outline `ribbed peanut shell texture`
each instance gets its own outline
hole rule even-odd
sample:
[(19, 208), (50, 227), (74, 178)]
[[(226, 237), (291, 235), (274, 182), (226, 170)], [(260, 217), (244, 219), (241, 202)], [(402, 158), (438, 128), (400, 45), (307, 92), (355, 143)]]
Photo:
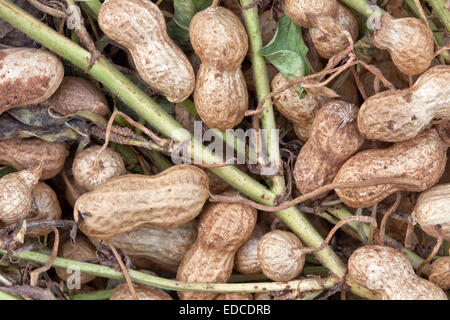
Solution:
[(450, 66), (437, 66), (432, 68), (420, 76), (411, 88), (402, 90), (381, 92), (367, 99), (361, 107), (358, 116), (358, 126), (361, 133), (368, 139), (392, 142), (404, 141), (413, 138), (429, 126), (434, 118), (450, 118)]
[(49, 179), (57, 175), (61, 170), (69, 153), (64, 142), (58, 143), (52, 143), (36, 138), (28, 138), (26, 139), (15, 138), (11, 139), (0, 141), (0, 164), (11, 166), (17, 170), (28, 169), (42, 164), (43, 170), (41, 178), (43, 180)]
[(441, 288), (445, 290), (450, 289), (450, 256), (446, 256), (440, 258), (433, 262), (428, 272), (429, 274), (429, 280), (437, 285)]
[(241, 70), (241, 65), (248, 49), (248, 38), (244, 27), (239, 19), (229, 10), (222, 7), (209, 8), (199, 12), (192, 18), (189, 29), (191, 43), (196, 53), (200, 58), (202, 63), (197, 74), (196, 87), (194, 91), (194, 100), (197, 111), (203, 122), (210, 128), (216, 128), (220, 130), (230, 129), (236, 126), (243, 120), (245, 112), (248, 108), (248, 94), (244, 76)]
[[(172, 269), (178, 267), (184, 256), (195, 240), (197, 235), (197, 224), (194, 220), (187, 223), (176, 228), (168, 229), (158, 229), (146, 226), (140, 228), (114, 237), (110, 241), (116, 248), (120, 248), (124, 253), (130, 256), (140, 256), (145, 257), (163, 268)], [(98, 239), (91, 238), (90, 240), (96, 245), (100, 242)]]
[[(66, 239), (60, 244), (58, 256), (64, 258), (83, 262), (84, 261), (92, 259), (96, 259), (96, 249), (86, 238), (82, 236), (78, 236), (76, 239), (75, 245), (72, 245), (71, 239)], [(66, 269), (59, 268), (55, 268), (58, 277), (64, 281), (67, 281), (74, 276), (74, 273), (67, 272)], [(94, 280), (97, 276), (81, 273), (80, 276), (80, 284), (84, 284)]]
[(235, 260), (234, 267), (238, 272), (245, 274), (256, 274), (261, 272), (261, 267), (260, 263), (258, 259), (258, 254), (257, 250), (259, 241), (264, 235), (266, 230), (262, 226), (256, 225), (250, 237), (243, 246), (240, 247), (235, 256)]
[[(150, 287), (142, 284), (133, 284), (138, 300), (173, 300), (171, 296), (167, 293), (161, 289), (157, 288)], [(115, 288), (110, 296), (109, 300), (133, 300), (133, 297), (127, 284), (128, 283), (122, 283)]]
[(181, 102), (191, 95), (195, 85), (195, 78), (193, 68), (185, 55), (168, 36), (164, 17), (159, 8), (152, 1), (138, 0), (109, 0), (102, 4), (98, 17), (99, 26), (108, 37), (127, 48), (130, 52), (139, 74), (146, 83), (160, 91), (170, 102)]
[(425, 191), (421, 194), (417, 200), (413, 213), (413, 215), (416, 219), (422, 230), (433, 237), (437, 238), (442, 234), (445, 240), (450, 240), (450, 184), (441, 184)]
[(337, 0), (285, 0), (286, 13), (294, 23), (303, 27), (310, 28), (317, 23), (316, 18), (326, 16), (336, 16), (339, 4)]
[(302, 243), (295, 234), (286, 231), (274, 230), (264, 235), (259, 242), (258, 247), (258, 256), (263, 274), (274, 281), (288, 281), (300, 274), (305, 262), (305, 254), (300, 255), (295, 251), (303, 248)]
[(18, 107), (32, 106), (44, 101), (52, 95), (57, 89), (64, 77), (64, 68), (62, 64), (56, 56), (48, 51), (42, 49), (26, 48), (12, 48), (0, 50), (0, 114), (11, 108)]
[[(279, 112), (294, 124), (298, 138), (304, 142), (308, 140), (315, 115), (326, 99), (322, 97), (309, 93), (301, 100), (296, 90), (291, 87), (275, 96), (275, 106)], [(273, 79), (271, 83), (272, 90), (275, 91), (287, 85), (290, 82), (279, 72)]]
[(143, 226), (150, 226), (158, 228), (175, 228), (195, 218), (200, 212), (208, 197), (209, 192), (207, 175), (200, 169), (190, 165), (176, 165), (154, 176), (132, 174), (116, 177), (97, 187), (94, 191), (83, 194), (75, 203), (74, 212), (75, 221), (79, 221), (80, 214), (84, 215), (79, 229), (88, 236), (103, 239), (112, 238), (117, 235), (131, 231)]
[(0, 221), (7, 225), (16, 223), (29, 214), (32, 204), (32, 188), (38, 183), (41, 172), (41, 170), (22, 170), (22, 171), (11, 173), (4, 176), (0, 179)]
[(374, 245), (368, 245), (355, 250), (350, 257), (348, 264), (348, 271), (351, 278), (361, 285), (369, 289), (374, 290), (380, 293), (383, 300), (447, 300), (447, 295), (437, 286), (431, 282), (416, 276), (413, 267), (405, 254), (391, 247)]
[(408, 18), (394, 19), (388, 13), (384, 13), (376, 24), (374, 30), (374, 35), (373, 42), (378, 48), (388, 50), (394, 63), (400, 71), (408, 75), (417, 75), (427, 70), (431, 63), (434, 57), (434, 39), (431, 31), (421, 20), (414, 18)]
[(347, 188), (339, 188), (335, 190), (341, 200), (349, 206), (356, 208), (365, 208), (373, 205), (384, 199), (397, 191), (403, 191), (420, 192), (434, 185), (442, 175), (444, 171), (447, 159), (446, 154), (447, 147), (437, 134), (434, 129), (425, 132), (414, 139), (397, 143), (386, 149), (370, 149), (358, 153), (345, 162), (337, 174), (333, 181), (334, 183), (345, 182), (359, 182), (370, 179), (381, 178), (401, 177), (414, 179), (422, 183), (423, 187), (390, 184), (388, 183), (369, 187)]
[[(124, 162), (120, 154), (109, 148), (107, 148), (100, 153), (102, 146), (93, 146), (81, 151), (75, 158), (72, 167), (72, 173), (76, 184), (86, 191), (91, 191), (103, 183), (115, 177), (125, 174), (126, 170)], [(98, 167), (93, 166), (98, 156)]]
[(307, 193), (312, 191), (331, 182), (344, 162), (360, 148), (364, 141), (364, 139), (358, 131), (355, 119), (358, 111), (357, 107), (346, 102), (338, 101), (331, 101), (322, 107), (318, 112), (313, 122), (311, 136), (299, 153), (294, 167), (293, 176), (298, 190), (302, 193)]
[(96, 87), (93, 83), (83, 78), (75, 77), (65, 77), (58, 89), (46, 102), (46, 104), (53, 107), (57, 112), (66, 115), (73, 114), (81, 110), (85, 110), (105, 117), (109, 112), (108, 104), (106, 99), (101, 90)]
[[(256, 223), (257, 211), (250, 207), (242, 204), (220, 203), (211, 203), (203, 210), (198, 227), (198, 235), (194, 244), (186, 254), (178, 269), (177, 276), (177, 280), (191, 282), (201, 282), (222, 283), (228, 281), (233, 269), (235, 253), (248, 239)], [(213, 299), (219, 294), (210, 292), (199, 293), (179, 291), (178, 296), (184, 300), (206, 300)]]

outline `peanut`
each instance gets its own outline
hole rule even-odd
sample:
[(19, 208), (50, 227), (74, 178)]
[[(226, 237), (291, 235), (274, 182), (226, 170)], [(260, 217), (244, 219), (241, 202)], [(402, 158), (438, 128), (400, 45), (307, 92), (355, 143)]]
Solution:
[(449, 199), (450, 191), (450, 184), (441, 184), (427, 190), (421, 194), (417, 200), (416, 205), (412, 214), (419, 224), (422, 230), (433, 237), (437, 238), (442, 234), (445, 240), (450, 240), (450, 216), (449, 207), (450, 203)]
[[(64, 258), (83, 262), (87, 260), (96, 259), (96, 249), (85, 237), (81, 236), (77, 236), (75, 245), (73, 245), (70, 239), (66, 238), (60, 245), (58, 252), (58, 256)], [(64, 269), (59, 268), (55, 268), (58, 277), (64, 281), (68, 281), (73, 275), (73, 273), (68, 272)], [(84, 273), (80, 273), (80, 284), (85, 284), (95, 279), (96, 277), (95, 275), (91, 275)]]
[(311, 136), (301, 150), (297, 158), (293, 172), (293, 176), (298, 190), (302, 193), (307, 193), (327, 184), (331, 182), (344, 162), (360, 148), (364, 141), (364, 139), (358, 131), (355, 119), (358, 111), (357, 107), (351, 104), (340, 101), (331, 101), (322, 107), (318, 112), (312, 124)]
[(260, 240), (266, 232), (264, 228), (258, 225), (256, 225), (250, 237), (244, 245), (240, 247), (235, 256), (235, 261), (234, 268), (239, 272), (245, 274), (256, 274), (261, 272), (261, 266), (259, 261), (257, 252), (258, 244)]
[(38, 165), (42, 164), (43, 170), (41, 178), (43, 180), (49, 179), (57, 175), (63, 167), (68, 154), (67, 148), (65, 143), (52, 143), (36, 138), (31, 138), (23, 139), (15, 138), (6, 140), (0, 141), (0, 164), (7, 165), (19, 170), (32, 168)]
[(101, 146), (93, 146), (81, 151), (75, 158), (72, 167), (72, 173), (76, 184), (86, 191), (91, 191), (103, 183), (115, 177), (125, 174), (126, 170), (124, 162), (120, 155), (116, 152), (109, 148), (102, 151), (98, 158), (98, 168), (95, 168), (94, 164), (101, 149)]
[(346, 8), (335, 0), (328, 1), (324, 0), (285, 0), (286, 12), (293, 22), (300, 26), (308, 28), (312, 41), (317, 52), (321, 57), (328, 59), (347, 48), (350, 44), (344, 32), (348, 32), (354, 41), (358, 38), (358, 26), (357, 21), (349, 9)]
[(171, 102), (181, 102), (191, 95), (195, 85), (195, 77), (191, 64), (184, 54), (169, 37), (167, 33), (164, 17), (157, 5), (150, 1), (140, 0), (110, 0), (103, 3), (100, 9), (98, 17), (99, 26), (108, 37), (130, 50), (138, 73), (146, 83), (160, 91)]
[(393, 19), (389, 13), (385, 13), (379, 19), (374, 28), (374, 35), (373, 42), (376, 47), (389, 51), (393, 62), (400, 71), (408, 75), (414, 75), (419, 74), (427, 70), (431, 63), (434, 57), (434, 39), (431, 30), (421, 20), (414, 18), (407, 18)]
[(239, 19), (228, 9), (221, 7), (210, 8), (196, 13), (191, 21), (189, 29), (191, 42), (196, 53), (202, 61), (201, 65), (197, 74), (196, 86), (194, 92), (194, 100), (199, 116), (208, 127), (222, 130), (233, 128), (243, 120), (245, 113), (248, 109), (248, 95), (246, 83), (240, 67), (248, 49), (248, 38), (244, 27)]
[(441, 288), (445, 290), (450, 289), (450, 256), (446, 256), (440, 258), (433, 262), (429, 270), (429, 280), (437, 285)]
[(9, 109), (16, 107), (23, 107), (35, 105), (46, 100), (57, 90), (64, 76), (64, 69), (62, 64), (57, 57), (48, 51), (40, 49), (26, 48), (12, 48), (0, 50), (0, 114)]
[[(133, 231), (115, 236), (110, 241), (116, 248), (120, 248), (124, 253), (130, 256), (139, 256), (144, 257), (156, 264), (161, 268), (168, 270), (176, 270), (187, 251), (195, 241), (197, 234), (197, 222), (191, 221), (174, 229), (157, 229), (150, 227), (142, 227)], [(94, 238), (89, 239), (97, 246), (100, 240)]]
[(260, 262), (263, 274), (274, 281), (287, 281), (292, 279), (299, 275), (303, 268), (305, 261), (305, 254), (300, 255), (296, 253), (296, 250), (303, 248), (302, 242), (298, 239), (296, 235), (290, 232), (278, 230), (274, 230), (264, 235), (259, 242), (258, 247), (258, 259)]
[(354, 281), (363, 286), (380, 293), (383, 300), (447, 300), (446, 294), (437, 286), (431, 282), (416, 276), (413, 267), (405, 254), (391, 247), (375, 245), (367, 245), (354, 251), (350, 257), (348, 264), (348, 271), (350, 276)]
[(154, 176), (131, 174), (116, 177), (102, 184), (92, 191), (84, 194), (76, 201), (74, 209), (75, 222), (81, 219), (80, 230), (88, 236), (103, 239), (112, 238), (119, 234), (128, 232), (143, 226), (150, 226), (163, 229), (175, 228), (195, 218), (200, 212), (208, 196), (209, 190), (207, 177), (203, 170), (190, 165), (176, 165)]
[[(167, 293), (161, 289), (155, 288), (141, 284), (133, 284), (137, 296), (139, 300), (173, 300), (171, 296)], [(132, 300), (132, 298), (129, 287), (126, 283), (122, 283), (115, 288), (110, 296), (109, 300)]]
[[(275, 106), (279, 112), (294, 124), (294, 128), (298, 138), (304, 142), (308, 140), (315, 115), (326, 99), (320, 96), (309, 93), (301, 100), (296, 90), (292, 87), (275, 96)], [(278, 73), (271, 82), (272, 90), (277, 90), (288, 84), (290, 82), (280, 73)]]
[[(32, 192), (32, 197), (33, 199), (31, 208), (30, 213), (27, 217), (27, 221), (44, 220), (59, 220), (61, 217), (61, 208), (56, 194), (53, 189), (43, 182), (39, 182), (33, 187)], [(53, 231), (51, 228), (37, 228), (39, 229), (30, 230), (26, 235), (37, 237), (46, 235)]]
[(86, 110), (104, 117), (110, 112), (108, 106), (107, 100), (101, 91), (91, 82), (83, 78), (75, 77), (64, 77), (61, 84), (58, 89), (45, 103), (46, 105), (51, 106), (58, 112), (65, 115), (73, 114), (81, 110)]
[(33, 200), (32, 193), (32, 188), (38, 183), (42, 170), (41, 166), (30, 170), (23, 170), (5, 175), (0, 180), (0, 220), (7, 225), (16, 223), (28, 215), (31, 209)]
[[(256, 210), (248, 206), (242, 204), (222, 203), (211, 203), (206, 206), (201, 215), (198, 227), (198, 236), (192, 247), (188, 251), (182, 261), (178, 269), (177, 276), (177, 280), (191, 282), (210, 282), (217, 283), (226, 282), (229, 278), (233, 269), (235, 253), (248, 239), (256, 223), (257, 214)], [(214, 299), (218, 293), (207, 292), (203, 293), (183, 292), (178, 292), (180, 299), (192, 299), (201, 300)]]
[(337, 188), (335, 190), (341, 200), (349, 206), (356, 208), (364, 208), (374, 205), (388, 196), (398, 191), (404, 191), (421, 192), (437, 183), (444, 171), (447, 158), (446, 156), (447, 146), (442, 141), (434, 129), (425, 132), (421, 134), (414, 139), (397, 143), (386, 149), (371, 149), (360, 152), (353, 156), (342, 165), (333, 182), (337, 183), (344, 182), (353, 182), (362, 181), (375, 178), (383, 178), (398, 177), (411, 178), (422, 182), (422, 187), (391, 184), (387, 183), (369, 187), (347, 188)]
[(446, 118), (450, 117), (450, 66), (437, 66), (432, 68), (420, 76), (416, 82), (411, 88), (402, 90), (383, 92), (377, 94), (367, 99), (361, 107), (358, 116), (358, 126), (361, 133), (368, 139), (373, 139), (391, 142), (405, 141), (416, 136), (425, 129), (430, 126), (432, 120), (439, 117)]

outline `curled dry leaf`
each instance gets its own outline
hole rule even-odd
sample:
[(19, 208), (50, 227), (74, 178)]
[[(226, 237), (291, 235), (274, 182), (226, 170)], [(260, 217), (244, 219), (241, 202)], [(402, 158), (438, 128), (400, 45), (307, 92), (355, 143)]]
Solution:
[(370, 139), (393, 142), (404, 141), (415, 137), (430, 125), (433, 119), (438, 118), (450, 118), (450, 66), (437, 66), (432, 68), (420, 76), (412, 87), (408, 89), (392, 91), (382, 92), (375, 95), (366, 100), (361, 107), (358, 116), (358, 126), (360, 131), (366, 138)]
[(437, 183), (444, 171), (447, 158), (446, 156), (447, 146), (439, 137), (434, 129), (425, 132), (421, 134), (414, 139), (397, 143), (386, 149), (371, 149), (360, 152), (353, 156), (342, 165), (333, 182), (335, 183), (363, 181), (376, 178), (384, 178), (397, 177), (410, 178), (422, 182), (422, 187), (390, 184), (388, 183), (369, 187), (348, 188), (336, 189), (335, 190), (341, 200), (346, 204), (355, 208), (365, 208), (373, 205), (379, 202), (388, 196), (398, 191), (404, 191), (421, 192)]
[(374, 245), (368, 245), (355, 250), (350, 257), (348, 264), (348, 271), (351, 278), (359, 284), (369, 289), (374, 290), (381, 294), (383, 300), (447, 300), (447, 296), (444, 291), (433, 283), (417, 276), (416, 275), (410, 261), (405, 254), (391, 247)]
[(147, 84), (161, 91), (164, 96), (171, 102), (180, 102), (189, 97), (195, 87), (195, 78), (192, 66), (184, 54), (168, 36), (164, 17), (157, 5), (150, 1), (140, 0), (110, 0), (102, 4), (98, 17), (99, 26), (108, 37), (130, 50), (138, 73)]
[(25, 139), (15, 138), (0, 141), (0, 164), (7, 165), (12, 167), (18, 170), (27, 169), (40, 165), (42, 165), (43, 170), (41, 178), (43, 180), (49, 179), (57, 175), (63, 167), (68, 154), (67, 148), (65, 142), (57, 143), (52, 143), (36, 138), (29, 138)]
[[(72, 167), (72, 172), (76, 185), (80, 186), (82, 190), (91, 191), (103, 183), (115, 177), (125, 174), (126, 170), (124, 162), (120, 154), (109, 148), (107, 148), (99, 154), (102, 147), (100, 146), (93, 146), (81, 151), (75, 158)], [(95, 166), (95, 162), (98, 155), (98, 167)]]
[(191, 43), (196, 53), (202, 61), (197, 76), (196, 86), (194, 92), (194, 100), (198, 114), (205, 124), (210, 128), (216, 128), (222, 131), (233, 128), (243, 120), (245, 113), (248, 109), (248, 93), (244, 77), (241, 68), (241, 64), (244, 59), (248, 49), (248, 38), (244, 27), (240, 20), (228, 9), (221, 7), (211, 7), (197, 13), (192, 19), (189, 28)]
[(318, 112), (313, 122), (310, 138), (300, 151), (295, 164), (293, 175), (297, 188), (302, 193), (308, 193), (331, 182), (344, 162), (362, 146), (364, 139), (358, 131), (355, 119), (358, 111), (357, 107), (351, 104), (340, 101), (331, 101), (322, 107)]
[(64, 76), (64, 69), (62, 64), (57, 57), (48, 51), (40, 49), (26, 48), (12, 48), (0, 50), (0, 114), (9, 109), (16, 107), (23, 107), (35, 105), (46, 100), (57, 90)]
[[(138, 300), (173, 300), (171, 296), (167, 293), (161, 289), (148, 286), (141, 284), (133, 284)], [(122, 283), (115, 288), (110, 296), (109, 300), (134, 300), (130, 292), (130, 289), (126, 283)]]
[(77, 223), (81, 218), (80, 230), (88, 236), (103, 239), (110, 239), (119, 234), (129, 232), (143, 226), (150, 226), (162, 229), (175, 228), (195, 218), (200, 212), (209, 195), (208, 179), (203, 170), (191, 165), (176, 165), (154, 176), (148, 176), (136, 174), (129, 174), (113, 178), (99, 186), (94, 190), (84, 194), (76, 201), (74, 209), (74, 218)]
[(81, 110), (85, 110), (105, 117), (110, 111), (109, 110), (107, 101), (101, 90), (96, 87), (93, 83), (85, 79), (77, 77), (64, 77), (61, 84), (58, 89), (44, 104), (53, 107), (58, 112), (65, 115), (73, 114)]

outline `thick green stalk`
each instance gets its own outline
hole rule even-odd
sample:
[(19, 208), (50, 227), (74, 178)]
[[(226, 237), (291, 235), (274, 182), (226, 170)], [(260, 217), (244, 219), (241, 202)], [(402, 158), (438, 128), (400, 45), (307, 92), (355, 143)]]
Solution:
[[(117, 96), (162, 134), (170, 137), (177, 142), (187, 141), (192, 138), (189, 132), (180, 125), (142, 91), (102, 57), (91, 68), (88, 73), (109, 88), (112, 93)], [(7, 0), (0, 0), (0, 17), (32, 38), (38, 41), (51, 50), (86, 71), (90, 61), (90, 53), (71, 41), (40, 22)], [(241, 192), (259, 203), (267, 205), (273, 205), (276, 195), (258, 182), (232, 165), (219, 168), (211, 168), (210, 170)], [(306, 217), (294, 207), (276, 213), (278, 217), (310, 247), (319, 247), (323, 239), (310, 223)], [(329, 246), (315, 254), (325, 267), (329, 268), (333, 273), (340, 277), (344, 276), (347, 268)], [(195, 151), (194, 156), (197, 160), (201, 155), (204, 162), (214, 163), (222, 160), (213, 153), (206, 149), (199, 143), (194, 140), (193, 147)]]
[(71, 295), (70, 298), (72, 300), (108, 300), (110, 297), (113, 291), (113, 289), (108, 289), (110, 290), (101, 290), (91, 293), (86, 293)]
[(450, 32), (450, 13), (445, 7), (445, 0), (427, 0), (430, 4), (432, 6), (433, 10), (437, 15), (442, 23), (445, 27), (448, 32)]
[(0, 290), (0, 300), (18, 300), (17, 298), (9, 294), (4, 292)]
[[(263, 57), (259, 53), (263, 45), (261, 34), (259, 26), (258, 6), (247, 9), (243, 9), (243, 13), (249, 39), (253, 72), (258, 101), (260, 101), (271, 92), (266, 63)], [(268, 157), (271, 164), (282, 171), (280, 159), (279, 142), (279, 138), (276, 132), (276, 125), (273, 107), (269, 106), (261, 114), (262, 128), (266, 130), (267, 152)], [(278, 195), (285, 193), (285, 182), (282, 175), (273, 176), (273, 191)], [(242, 7), (248, 6), (254, 0), (240, 0)], [(271, 100), (267, 99), (266, 105), (270, 104)]]
[(366, 17), (369, 17), (375, 14), (377, 14), (381, 12), (385, 12), (383, 10), (379, 11), (381, 8), (377, 9), (377, 6), (371, 5), (368, 1), (364, 0), (339, 0), (342, 2), (351, 7)]

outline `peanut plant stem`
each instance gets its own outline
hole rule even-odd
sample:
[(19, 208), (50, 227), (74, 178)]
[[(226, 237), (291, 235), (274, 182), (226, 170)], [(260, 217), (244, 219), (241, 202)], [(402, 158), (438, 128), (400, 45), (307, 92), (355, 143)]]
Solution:
[[(380, 12), (381, 11), (377, 11), (380, 9), (376, 9), (376, 6), (372, 5), (366, 0), (339, 0), (342, 2), (351, 7), (366, 17), (369, 17)], [(381, 12), (384, 12), (383, 9)]]
[(18, 300), (17, 298), (9, 294), (4, 292), (0, 290), (0, 300)]
[(93, 293), (86, 293), (71, 295), (70, 298), (72, 300), (108, 300), (110, 297), (113, 291), (113, 289), (108, 289), (110, 290), (100, 290)]
[(445, 27), (448, 32), (450, 32), (450, 13), (445, 7), (445, 0), (427, 0), (433, 9), (433, 10), (437, 15), (442, 23)]
[[(187, 130), (182, 127), (150, 98), (127, 78), (102, 57), (86, 72), (105, 85), (113, 94), (117, 96), (157, 130), (164, 135), (170, 137), (176, 142), (188, 141), (192, 139), (194, 150), (194, 157), (202, 156), (203, 162), (218, 163), (223, 161), (211, 151), (203, 147), (200, 143), (195, 141)], [(84, 70), (88, 68), (90, 61), (90, 53), (36, 19), (7, 0), (0, 0), (0, 17), (49, 49)], [(219, 168), (210, 168), (211, 171), (247, 196), (262, 204), (273, 205), (276, 195), (246, 174), (231, 165)], [(295, 206), (277, 213), (278, 217), (310, 247), (319, 247), (324, 240), (304, 215), (295, 208)], [(327, 247), (315, 254), (316, 258), (326, 267), (339, 277), (343, 277), (346, 272), (346, 267), (330, 247)], [(354, 294), (366, 295), (357, 285), (354, 289)]]

